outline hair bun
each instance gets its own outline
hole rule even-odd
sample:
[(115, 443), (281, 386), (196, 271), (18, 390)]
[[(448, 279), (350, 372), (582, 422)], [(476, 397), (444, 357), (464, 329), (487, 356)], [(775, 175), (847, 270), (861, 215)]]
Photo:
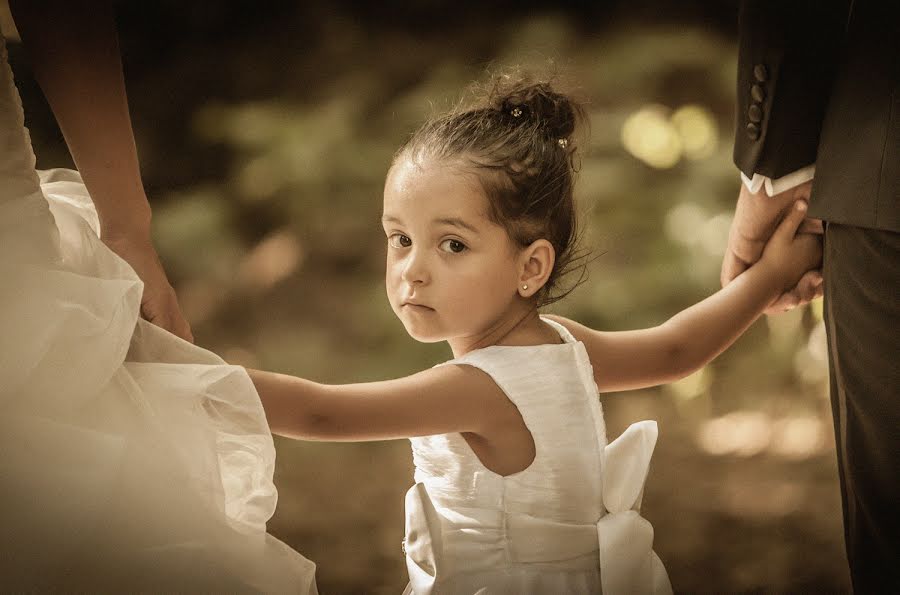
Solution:
[(547, 133), (548, 137), (558, 139), (568, 139), (576, 129), (578, 119), (579, 109), (569, 97), (557, 92), (546, 82), (536, 82), (505, 76), (500, 76), (495, 79), (495, 84), (491, 94), (491, 106), (513, 118), (532, 122)]

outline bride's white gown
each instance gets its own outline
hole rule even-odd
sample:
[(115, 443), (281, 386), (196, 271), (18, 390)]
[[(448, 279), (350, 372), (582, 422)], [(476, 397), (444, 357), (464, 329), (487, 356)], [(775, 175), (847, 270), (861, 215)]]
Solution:
[(19, 98), (7, 61), (5, 43), (0, 35), (0, 587), (4, 591), (282, 592), (315, 593), (314, 564), (265, 532), (265, 524), (275, 509), (276, 491), (272, 481), (275, 450), (258, 397), (245, 371), (140, 319), (141, 282), (131, 268), (99, 241), (97, 213), (77, 173), (66, 169), (37, 173)]

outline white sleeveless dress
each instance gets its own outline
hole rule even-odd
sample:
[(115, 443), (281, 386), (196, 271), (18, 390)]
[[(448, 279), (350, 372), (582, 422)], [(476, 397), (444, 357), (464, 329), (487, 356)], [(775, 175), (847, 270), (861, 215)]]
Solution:
[(131, 268), (98, 240), (98, 215), (76, 171), (37, 172), (20, 102), (7, 61), (5, 41), (0, 36), (0, 590), (7, 592), (75, 591), (98, 592), (226, 592), (315, 593), (314, 564), (265, 532), (265, 524), (275, 510), (276, 491), (272, 481), (275, 450), (258, 397), (245, 371), (138, 318), (143, 285)]
[(487, 373), (517, 407), (535, 442), (536, 457), (526, 470), (504, 477), (485, 468), (459, 433), (412, 438), (416, 484), (406, 493), (406, 536), (404, 543), (410, 580), (406, 593), (467, 595), (530, 594), (609, 594), (672, 593), (664, 566), (652, 550), (653, 529), (638, 513), (643, 487), (658, 432), (654, 421), (637, 422), (612, 443), (607, 445), (605, 425), (592, 369), (584, 346), (554, 321), (544, 320), (560, 333), (563, 344), (517, 347), (495, 346), (477, 350), (441, 365), (469, 365)]

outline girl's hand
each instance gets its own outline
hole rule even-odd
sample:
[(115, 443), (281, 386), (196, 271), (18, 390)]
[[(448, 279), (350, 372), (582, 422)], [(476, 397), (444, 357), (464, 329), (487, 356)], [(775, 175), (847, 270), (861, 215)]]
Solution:
[(144, 283), (141, 307), (141, 315), (150, 322), (188, 341), (193, 342), (190, 326), (180, 309), (174, 289), (169, 282), (150, 237), (137, 237), (133, 235), (104, 238), (104, 243), (124, 260), (129, 263)]
[[(766, 312), (770, 314), (790, 309), (799, 302), (808, 301), (821, 293), (822, 287), (821, 275), (817, 270), (821, 268), (822, 258), (822, 236), (818, 234), (798, 232), (806, 217), (807, 203), (801, 200), (794, 203), (794, 207), (787, 213), (765, 247), (759, 265), (771, 272), (774, 289), (778, 292)], [(796, 286), (800, 292), (808, 295), (794, 295), (787, 292)]]

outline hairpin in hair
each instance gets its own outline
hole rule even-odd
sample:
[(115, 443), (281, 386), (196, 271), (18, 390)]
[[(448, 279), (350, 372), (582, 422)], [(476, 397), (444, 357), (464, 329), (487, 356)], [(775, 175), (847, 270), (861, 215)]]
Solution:
[(510, 112), (511, 115), (516, 118), (520, 117), (523, 113), (523, 111), (521, 107), (515, 106), (517, 107), (512, 108)]
[(559, 146), (564, 149), (567, 148), (568, 144), (568, 139), (566, 138), (559, 138), (557, 142), (558, 142)]

